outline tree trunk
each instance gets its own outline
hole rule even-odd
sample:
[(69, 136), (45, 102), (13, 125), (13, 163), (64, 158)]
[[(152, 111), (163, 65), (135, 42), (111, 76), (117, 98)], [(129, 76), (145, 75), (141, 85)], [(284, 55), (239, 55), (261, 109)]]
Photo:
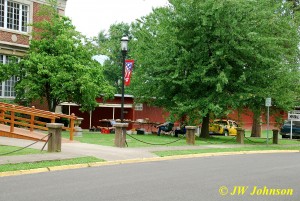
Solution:
[(252, 129), (251, 133), (251, 137), (261, 137), (261, 117), (260, 113), (258, 116), (258, 114), (254, 114), (253, 117)]
[(209, 114), (206, 114), (205, 118), (204, 116), (203, 119), (202, 124), (200, 137), (203, 138), (209, 138)]

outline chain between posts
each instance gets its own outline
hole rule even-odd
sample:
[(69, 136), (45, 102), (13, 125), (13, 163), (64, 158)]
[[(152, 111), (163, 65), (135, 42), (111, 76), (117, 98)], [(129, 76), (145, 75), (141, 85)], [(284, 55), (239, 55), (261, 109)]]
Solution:
[(202, 140), (205, 142), (211, 144), (224, 144), (232, 141), (237, 138), (236, 137), (235, 135), (234, 137), (233, 137), (230, 139), (220, 143), (216, 143), (210, 142), (206, 140)]
[[(146, 142), (136, 138), (129, 134), (126, 135), (130, 137), (133, 139), (145, 144), (154, 145), (166, 145), (174, 143), (179, 141), (183, 139), (184, 138), (180, 138), (174, 141), (166, 143), (161, 144), (153, 143)], [(235, 138), (236, 140), (236, 136), (232, 138), (231, 139), (221, 143), (214, 143), (203, 140), (206, 142), (210, 144), (222, 144), (227, 143), (234, 140)], [(127, 145), (128, 147), (128, 144)]]
[[(253, 143), (254, 144), (260, 144), (260, 142), (256, 142), (252, 140), (251, 140), (247, 137), (245, 135), (245, 139), (248, 140), (248, 141)], [(267, 138), (265, 141), (262, 142), (265, 142), (267, 143)], [(269, 138), (269, 140), (273, 139), (274, 138)]]
[[(2, 154), (0, 154), (0, 156), (9, 155), (9, 154), (17, 152), (29, 147), (41, 141), (50, 135), (50, 134), (47, 135), (43, 137), (44, 138), (39, 139), (36, 141), (26, 146), (16, 150)], [(43, 148), (44, 148), (49, 139), (49, 137), (45, 144)]]
[(126, 135), (142, 143), (152, 145), (166, 145), (174, 143), (179, 141), (183, 139), (181, 138), (180, 138), (174, 141), (162, 144), (150, 143), (140, 140), (134, 137), (130, 134), (128, 134)]

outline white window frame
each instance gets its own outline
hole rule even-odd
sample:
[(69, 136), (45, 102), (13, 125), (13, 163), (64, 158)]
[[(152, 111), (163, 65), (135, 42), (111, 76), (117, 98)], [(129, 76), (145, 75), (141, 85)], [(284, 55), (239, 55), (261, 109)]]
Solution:
[[(19, 78), (15, 76), (12, 76), (11, 78), (5, 81), (1, 82), (0, 83), (0, 98), (5, 98), (14, 99), (16, 97), (16, 93), (14, 87), (16, 82), (19, 81)], [(0, 62), (4, 63), (4, 64), (8, 62), (8, 56), (6, 55), (0, 54), (0, 55), (3, 59), (3, 61), (0, 60)]]
[(135, 111), (143, 111), (143, 104), (141, 103), (135, 103), (135, 106), (134, 107)]
[[(10, 0), (4, 0), (4, 26), (1, 26), (0, 28), (22, 32), (27, 33), (29, 32), (29, 28), (26, 24), (30, 23), (30, 17), (31, 9), (32, 5), (28, 4), (24, 3), (26, 2), (15, 0), (16, 1)], [(18, 19), (16, 19), (12, 18), (12, 28), (8, 28), (9, 19), (8, 16), (8, 2), (13, 3), (18, 5)], [(26, 7), (26, 15), (23, 15), (23, 8)], [(23, 16), (26, 20), (24, 22), (23, 18)], [(18, 28), (16, 29), (13, 27), (17, 26)], [(19, 22), (16, 25), (15, 21)], [(1, 17), (3, 17), (2, 15)]]

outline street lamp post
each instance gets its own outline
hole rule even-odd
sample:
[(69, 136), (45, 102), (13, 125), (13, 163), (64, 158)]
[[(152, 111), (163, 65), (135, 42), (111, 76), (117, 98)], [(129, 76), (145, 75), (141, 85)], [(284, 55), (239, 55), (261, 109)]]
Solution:
[(123, 58), (122, 75), (122, 89), (121, 106), (121, 121), (123, 124), (124, 120), (124, 84), (125, 68), (125, 62), (126, 56), (128, 49), (128, 40), (129, 40), (127, 36), (123, 36), (121, 39), (121, 49)]

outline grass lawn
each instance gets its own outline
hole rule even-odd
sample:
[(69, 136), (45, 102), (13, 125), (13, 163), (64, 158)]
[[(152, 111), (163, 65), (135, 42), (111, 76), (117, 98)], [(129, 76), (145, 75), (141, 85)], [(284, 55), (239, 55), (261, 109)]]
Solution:
[[(128, 134), (126, 139), (129, 148), (130, 147), (145, 147), (154, 146), (149, 144), (154, 144), (163, 146), (163, 145), (167, 144), (166, 146), (181, 146), (186, 145), (185, 140), (180, 138), (180, 139), (168, 136), (145, 135), (133, 135), (131, 136), (137, 139), (135, 139), (131, 138)], [(110, 146), (114, 146), (114, 141), (115, 135), (113, 134), (102, 134), (98, 132), (88, 132), (88, 131), (83, 133), (83, 137), (74, 137), (74, 140), (85, 143), (97, 144), (99, 145)], [(64, 132), (63, 132), (62, 136), (66, 138), (69, 138), (69, 134)], [(171, 144), (168, 143), (174, 142), (176, 142)], [(144, 142), (139, 142), (142, 141)], [(145, 142), (147, 143), (142, 143)]]
[[(129, 147), (147, 147), (159, 145), (160, 146), (187, 146), (185, 138), (181, 137), (182, 138), (177, 138), (170, 136), (164, 135), (160, 136), (152, 135), (127, 135), (126, 140)], [(94, 132), (84, 131), (82, 137), (74, 137), (74, 140), (81, 142), (101, 145), (108, 146), (114, 146), (114, 142), (115, 134), (102, 134), (99, 132)], [(197, 146), (201, 145), (218, 144), (237, 144), (234, 136), (227, 136), (229, 137), (221, 136), (210, 136), (209, 140), (197, 137), (196, 136), (195, 145)], [(250, 138), (250, 132), (246, 132), (245, 137), (246, 135), (245, 141), (244, 139), (245, 144), (261, 145), (266, 144), (266, 138)], [(279, 144), (285, 145), (294, 144), (292, 145), (299, 144), (300, 146), (300, 140), (279, 139)], [(69, 138), (69, 132), (63, 132), (62, 136), (65, 138)], [(269, 139), (268, 143), (272, 145), (272, 136), (269, 131)]]
[(81, 158), (68, 159), (64, 160), (46, 161), (37, 162), (27, 163), (10, 164), (6, 164), (0, 165), (0, 172), (12, 171), (23, 170), (34, 169), (47, 167), (60, 166), (64, 165), (81, 164), (89, 163), (94, 162), (103, 162), (104, 160), (93, 157), (79, 157)]
[[(250, 132), (246, 132), (244, 143), (249, 146), (233, 148), (224, 148), (202, 149), (182, 150), (160, 151), (154, 153), (161, 157), (175, 155), (198, 154), (202, 153), (225, 152), (253, 151), (264, 150), (300, 150), (300, 140), (279, 139), (279, 145), (272, 145), (272, 131), (269, 131), (269, 135), (268, 146), (266, 138), (250, 138)], [(187, 146), (185, 138), (174, 138), (176, 137), (161, 135), (163, 136), (149, 135), (131, 135), (131, 137), (127, 134), (127, 141), (128, 147), (145, 147), (156, 146), (154, 144), (161, 146)], [(83, 133), (83, 137), (74, 137), (75, 140), (82, 142), (102, 145), (109, 146), (114, 146), (114, 134), (101, 134), (98, 132), (89, 132), (87, 131)], [(232, 145), (237, 144), (235, 136), (210, 136), (209, 140), (197, 137), (196, 136), (195, 145), (193, 147), (197, 146), (201, 147), (201, 145)], [(264, 130), (261, 136), (266, 136), (266, 132)], [(63, 136), (68, 138), (68, 134), (64, 132)]]
[[(93, 157), (81, 157), (79, 158), (69, 159), (63, 160), (45, 161), (28, 163), (8, 164), (6, 164), (0, 165), (0, 172), (12, 171), (21, 170), (35, 169), (39, 168), (57, 166), (66, 165), (77, 164), (81, 164), (95, 162), (103, 162), (104, 160)], [(0, 145), (0, 157), (3, 156), (25, 155), (30, 154), (46, 154), (49, 152), (45, 151), (41, 151), (36, 149), (28, 148), (22, 149), (19, 147), (12, 146)], [(8, 153), (10, 154), (5, 154)]]
[[(46, 151), (42, 151), (35, 149), (30, 148), (22, 149), (19, 147), (12, 146), (0, 145), (0, 156), (6, 156), (19, 155), (36, 154), (46, 153)], [(10, 154), (5, 154), (8, 153)]]

